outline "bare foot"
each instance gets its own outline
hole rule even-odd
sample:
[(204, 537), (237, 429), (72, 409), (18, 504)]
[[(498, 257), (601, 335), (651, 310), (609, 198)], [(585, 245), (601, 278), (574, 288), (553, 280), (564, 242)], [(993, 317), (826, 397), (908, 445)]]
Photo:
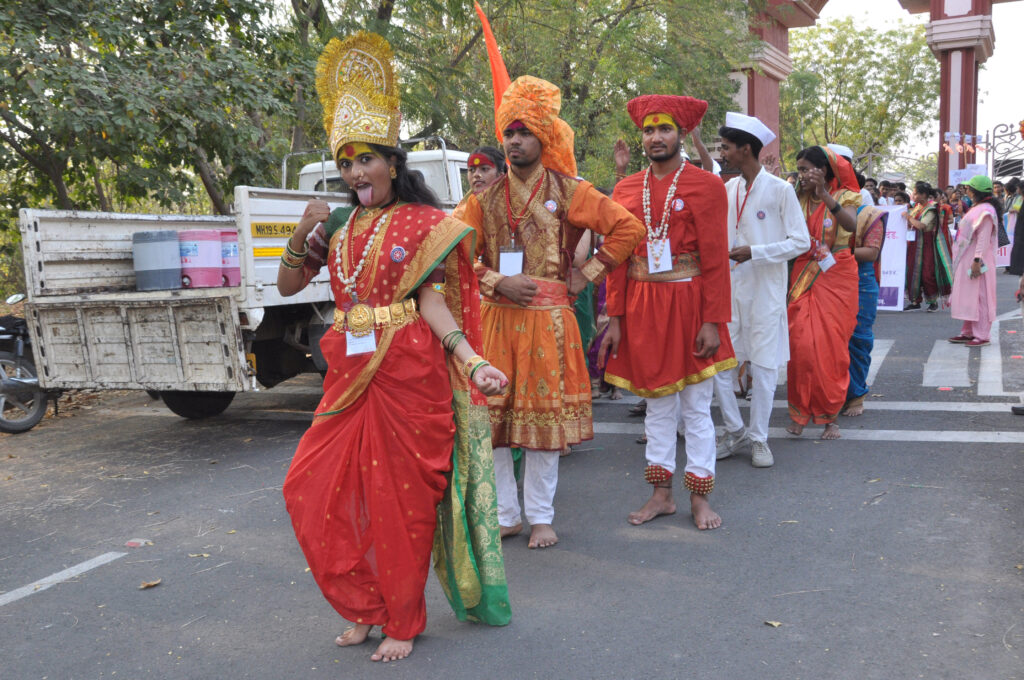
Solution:
[(618, 400), (622, 399), (622, 395), (620, 392), (618, 387), (612, 387), (612, 388), (608, 397), (609, 400)]
[(792, 420), (791, 424), (786, 427), (786, 431), (792, 435), (797, 436), (801, 436), (804, 428), (804, 426)]
[(569, 456), (572, 452), (572, 447), (567, 445), (565, 448), (560, 451), (560, 457), (564, 457)]
[(359, 645), (365, 642), (372, 628), (372, 625), (364, 624), (357, 624), (348, 629), (338, 636), (335, 641), (337, 645), (342, 647)]
[(676, 505), (673, 500), (670, 488), (664, 487), (655, 487), (651, 498), (637, 511), (630, 513), (627, 518), (629, 523), (635, 525), (640, 525), (649, 521), (659, 516), (673, 514), (676, 512)]
[(691, 492), (691, 510), (695, 524), (699, 530), (708, 530), (717, 528), (721, 525), (722, 521), (719, 515), (712, 510), (705, 496)]
[(499, 526), (500, 539), (501, 537), (503, 539), (507, 537), (515, 536), (521, 533), (523, 529), (522, 522), (512, 527)]
[(550, 524), (534, 524), (531, 529), (531, 534), (528, 547), (532, 549), (537, 548), (545, 548), (553, 546), (558, 543), (558, 538)]
[(846, 417), (855, 417), (860, 416), (864, 413), (864, 408), (863, 403), (847, 406), (840, 414)]
[(839, 426), (835, 423), (830, 423), (826, 425), (821, 438), (825, 440), (835, 440), (841, 437)]
[(387, 662), (406, 658), (411, 654), (413, 647), (414, 640), (400, 640), (388, 637), (383, 640), (374, 653), (370, 657), (372, 661), (380, 661)]

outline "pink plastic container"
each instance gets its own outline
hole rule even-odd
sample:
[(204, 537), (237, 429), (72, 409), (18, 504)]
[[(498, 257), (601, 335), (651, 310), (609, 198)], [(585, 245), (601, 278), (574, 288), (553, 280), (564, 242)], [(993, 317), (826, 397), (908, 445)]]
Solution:
[(181, 262), (182, 286), (186, 288), (218, 287), (222, 286), (221, 260), (221, 237), (219, 229), (209, 230), (187, 230), (179, 232), (179, 247)]
[(234, 229), (224, 229), (220, 231), (221, 253), (221, 264), (222, 286), (239, 286), (241, 280), (239, 263), (238, 234)]

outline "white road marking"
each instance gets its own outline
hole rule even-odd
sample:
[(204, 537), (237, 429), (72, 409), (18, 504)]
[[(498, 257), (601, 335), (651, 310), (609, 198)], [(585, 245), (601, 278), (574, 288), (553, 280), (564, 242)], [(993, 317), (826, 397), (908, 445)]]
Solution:
[[(1024, 444), (1024, 432), (990, 431), (946, 431), (914, 430), (863, 430), (847, 428), (841, 429), (842, 439), (861, 441), (889, 441), (963, 443)], [(633, 423), (594, 422), (594, 434), (626, 434), (635, 435), (644, 434), (643, 422)], [(770, 438), (787, 439), (799, 439), (791, 435), (783, 428), (769, 428)], [(823, 428), (817, 425), (807, 425), (803, 439), (814, 440)]]
[(894, 340), (888, 339), (875, 339), (871, 355), (871, 360), (868, 375), (866, 379), (866, 383), (869, 387), (873, 384), (881, 365), (884, 361), (888, 353), (894, 344)]
[(962, 344), (955, 344), (943, 339), (934, 341), (933, 347), (925, 364), (922, 385), (926, 387), (937, 387), (941, 386), (956, 387), (967, 387), (971, 385), (968, 373), (969, 348)]
[(1003, 365), (1001, 353), (1000, 332), (1000, 320), (993, 323), (991, 330), (990, 344), (981, 348), (981, 354), (977, 390), (978, 396), (1018, 396), (1018, 393), (1004, 391), (1003, 380)]
[(4, 594), (0, 596), (0, 607), (30, 595), (47, 589), (59, 583), (67, 581), (88, 571), (113, 561), (128, 554), (123, 552), (109, 552), (59, 572), (30, 584)]

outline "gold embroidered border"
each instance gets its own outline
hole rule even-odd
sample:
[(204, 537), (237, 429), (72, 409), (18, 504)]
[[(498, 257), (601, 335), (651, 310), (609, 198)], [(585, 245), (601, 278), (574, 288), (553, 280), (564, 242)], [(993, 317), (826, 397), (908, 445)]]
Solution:
[(651, 390), (644, 389), (636, 386), (627, 379), (606, 372), (605, 381), (611, 384), (628, 390), (639, 396), (646, 398), (654, 398), (661, 397), (681, 391), (685, 386), (699, 383), (723, 371), (735, 368), (738, 364), (735, 358), (730, 358), (711, 365), (694, 374), (688, 376), (674, 383)]

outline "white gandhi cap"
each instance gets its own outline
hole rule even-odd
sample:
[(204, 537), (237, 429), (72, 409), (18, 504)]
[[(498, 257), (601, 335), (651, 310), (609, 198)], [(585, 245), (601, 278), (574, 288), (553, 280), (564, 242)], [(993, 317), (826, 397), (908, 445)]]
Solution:
[(853, 159), (853, 154), (852, 150), (848, 147), (844, 145), (832, 143), (828, 143), (828, 148), (838, 155), (848, 159)]
[(761, 141), (762, 145), (767, 145), (771, 142), (776, 139), (776, 135), (757, 118), (734, 112), (727, 112), (725, 120), (725, 126), (731, 128), (741, 130), (752, 135)]

